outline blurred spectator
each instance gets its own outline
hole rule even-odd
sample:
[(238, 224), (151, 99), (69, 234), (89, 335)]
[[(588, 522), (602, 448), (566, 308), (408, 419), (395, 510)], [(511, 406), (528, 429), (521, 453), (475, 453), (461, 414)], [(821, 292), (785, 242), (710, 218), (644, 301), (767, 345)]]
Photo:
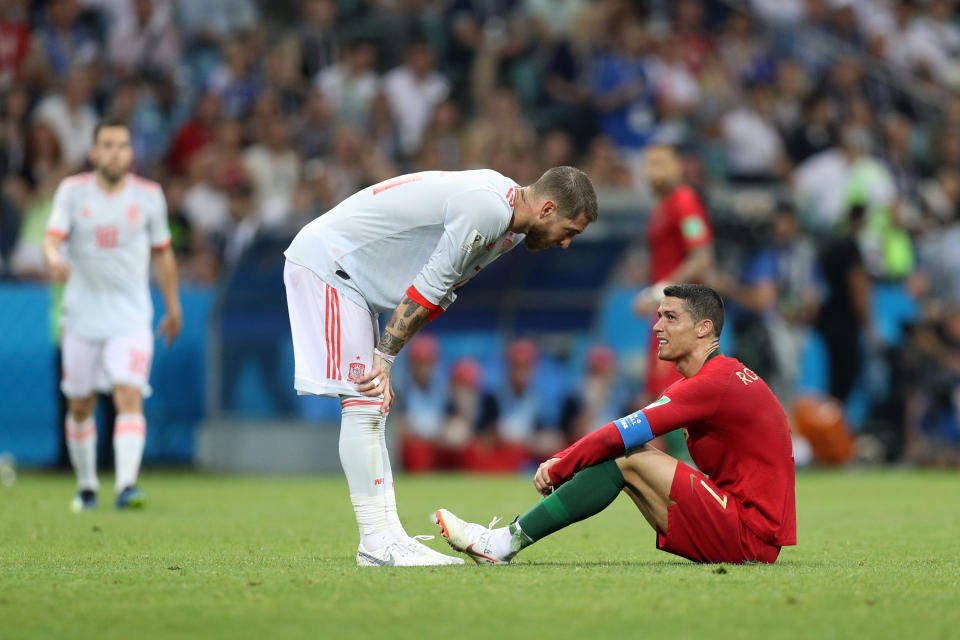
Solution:
[(3, 95), (0, 107), (0, 177), (8, 175), (21, 175), (25, 172), (26, 164), (26, 149), (27, 143), (26, 136), (28, 124), (27, 119), (29, 104), (29, 97), (24, 85), (12, 85)]
[(425, 163), (421, 160), (417, 162), (420, 170), (431, 169), (453, 170), (461, 168), (461, 116), (460, 109), (454, 101), (447, 100), (436, 105), (431, 122), (424, 134), (424, 143), (421, 152), (434, 154), (432, 161)]
[(558, 449), (561, 444), (560, 437), (553, 425), (545, 424), (543, 416), (544, 412), (543, 399), (535, 384), (539, 350), (533, 341), (526, 339), (516, 339), (508, 345), (505, 356), (507, 368), (505, 381), (491, 390), (495, 400), (495, 413), (490, 417), (491, 423), (482, 425), (477, 444), (471, 454), (476, 458), (479, 452), (488, 452), (494, 451), (505, 467), (516, 471), (530, 460), (539, 459)]
[(908, 347), (906, 356), (910, 374), (906, 378), (909, 389), (906, 422), (906, 460), (910, 463), (954, 467), (960, 466), (960, 307), (953, 306), (939, 319), (918, 329)]
[(23, 70), (30, 48), (31, 31), (27, 16), (27, 8), (28, 0), (7, 0), (0, 9), (0, 93), (8, 91), (14, 83), (22, 79)]
[[(471, 392), (479, 387), (479, 367), (473, 361), (465, 360), (457, 362), (454, 367), (448, 400), (448, 387), (437, 368), (440, 346), (436, 338), (427, 334), (418, 334), (408, 345), (409, 380), (401, 396), (402, 400), (394, 424), (401, 443), (403, 466), (407, 472), (420, 472), (456, 468), (460, 451), (472, 435), (478, 407), (468, 407), (477, 396)], [(454, 407), (448, 405), (457, 394), (457, 415), (447, 415)]]
[(79, 19), (80, 9), (77, 0), (48, 0), (43, 22), (34, 30), (30, 51), (25, 70), (29, 84), (48, 87), (55, 79), (65, 79), (73, 69), (94, 63), (98, 57), (99, 51), (95, 38)]
[(748, 87), (749, 102), (725, 115), (721, 124), (725, 143), (730, 180), (737, 182), (768, 182), (783, 174), (786, 168), (786, 160), (782, 141), (774, 119), (774, 106), (772, 86), (761, 83), (751, 83)]
[(21, 213), (13, 198), (8, 195), (6, 187), (0, 193), (0, 281), (12, 274), (8, 266), (10, 260), (17, 243), (21, 221)]
[(791, 161), (796, 164), (801, 163), (811, 156), (827, 150), (836, 144), (836, 132), (833, 124), (834, 118), (832, 103), (823, 93), (815, 93), (807, 98), (804, 104), (800, 122), (793, 130), (786, 142), (788, 155)]
[(611, 140), (604, 136), (598, 136), (591, 140), (586, 156), (581, 164), (582, 169), (588, 174), (596, 188), (629, 189), (633, 186), (632, 175), (629, 167), (620, 161), (615, 148)]
[(172, 174), (179, 175), (185, 173), (192, 161), (195, 154), (213, 141), (216, 124), (222, 116), (220, 97), (216, 92), (211, 90), (202, 94), (198, 100), (194, 109), (192, 117), (179, 128), (174, 135), (167, 157), (167, 167)]
[(410, 156), (419, 149), (424, 131), (430, 122), (437, 105), (447, 98), (449, 90), (448, 82), (435, 70), (434, 56), (426, 42), (413, 43), (408, 51), (405, 64), (392, 70), (385, 76), (383, 86), (394, 120), (397, 124), (403, 155)]
[(680, 40), (669, 37), (659, 38), (656, 45), (657, 54), (652, 60), (651, 73), (655, 86), (655, 93), (657, 97), (658, 123), (658, 141), (675, 144), (684, 142), (689, 134), (688, 127), (688, 119), (692, 117), (701, 99), (700, 89), (697, 79), (686, 63)]
[(811, 240), (801, 232), (793, 209), (787, 202), (779, 204), (774, 214), (768, 238), (762, 238), (759, 246), (745, 262), (739, 280), (735, 281), (719, 272), (709, 283), (727, 300), (730, 330), (734, 333), (735, 353), (739, 359), (751, 362), (751, 368), (765, 379), (785, 406), (789, 405), (796, 387), (802, 351), (807, 342), (811, 326), (816, 319), (822, 293), (816, 250)]
[(322, 70), (335, 63), (339, 55), (340, 37), (337, 31), (337, 2), (333, 0), (301, 0), (301, 21), (297, 29), (297, 36), (300, 48), (300, 72), (304, 79), (312, 79)]
[(293, 138), (298, 151), (305, 160), (321, 157), (330, 153), (335, 125), (335, 116), (329, 103), (320, 92), (314, 91), (307, 95), (299, 117), (294, 120), (293, 128), (294, 134)]
[(281, 224), (289, 213), (294, 191), (300, 180), (301, 166), (299, 156), (291, 144), (289, 128), (285, 121), (277, 118), (268, 127), (266, 144), (252, 146), (244, 153), (243, 160), (246, 170), (254, 185), (256, 205), (261, 217), (261, 222), (267, 225)]
[(339, 121), (361, 127), (369, 126), (370, 106), (380, 88), (380, 80), (374, 69), (376, 50), (371, 42), (364, 40), (355, 40), (349, 44), (339, 62), (324, 69), (314, 79), (314, 88), (320, 92), (332, 107)]
[(223, 188), (228, 198), (228, 219), (226, 225), (212, 234), (210, 239), (222, 268), (229, 269), (237, 265), (245, 252), (256, 237), (261, 225), (258, 218), (253, 185), (243, 176), (230, 176)]
[(590, 432), (629, 413), (628, 408), (628, 395), (618, 376), (616, 353), (607, 346), (597, 345), (589, 349), (586, 355), (586, 370), (583, 377), (566, 396), (561, 409), (560, 428), (567, 440), (572, 443)]
[(618, 24), (613, 34), (609, 52), (598, 54), (592, 74), (592, 92), (595, 105), (600, 115), (598, 125), (600, 132), (609, 137), (617, 147), (623, 150), (639, 150), (651, 143), (655, 131), (656, 119), (654, 86), (648, 74), (645, 61), (648, 48), (648, 39), (645, 29), (638, 21), (632, 20)]
[(148, 73), (171, 74), (180, 60), (180, 39), (174, 20), (172, 0), (132, 0), (133, 10), (116, 12), (109, 16), (107, 51), (109, 61), (117, 72), (124, 76)]
[(231, 35), (252, 29), (256, 24), (259, 16), (254, 0), (177, 0), (176, 13), (178, 23), (182, 33), (188, 43), (192, 45), (216, 44)]
[(870, 303), (871, 285), (857, 240), (859, 234), (867, 223), (865, 205), (852, 205), (848, 211), (847, 226), (844, 235), (829, 239), (820, 254), (820, 263), (827, 291), (825, 300), (820, 309), (816, 325), (825, 340), (829, 359), (829, 394), (842, 402), (847, 399), (862, 365), (861, 349), (864, 344), (871, 344), (876, 340)]
[(191, 227), (204, 236), (222, 233), (228, 224), (230, 203), (226, 195), (220, 188), (222, 182), (217, 163), (218, 157), (213, 149), (207, 148), (195, 154), (190, 163), (188, 175), (189, 185), (184, 195), (183, 208)]
[(699, 75), (707, 59), (714, 53), (716, 44), (711, 36), (710, 31), (704, 23), (704, 10), (702, 0), (679, 0), (673, 4), (673, 33), (678, 49), (682, 51), (686, 65), (694, 74)]
[(214, 92), (219, 96), (224, 114), (231, 117), (243, 117), (249, 112), (261, 90), (261, 84), (255, 72), (254, 65), (258, 54), (253, 37), (236, 35), (226, 39), (222, 46), (223, 61), (210, 76), (207, 89)]
[(71, 69), (65, 80), (63, 92), (51, 93), (39, 103), (33, 113), (34, 121), (49, 125), (56, 135), (63, 162), (72, 169), (77, 169), (84, 163), (93, 139), (93, 135), (98, 116), (92, 105), (92, 98), (94, 85), (93, 70), (88, 67), (77, 66)]
[(264, 84), (262, 91), (271, 93), (276, 96), (279, 110), (284, 117), (289, 117), (297, 113), (303, 104), (306, 94), (299, 74), (298, 63), (300, 56), (298, 42), (292, 38), (286, 37), (268, 49), (265, 57), (263, 70)]
[(925, 181), (920, 185), (919, 194), (923, 219), (923, 224), (927, 229), (960, 219), (960, 171), (952, 167), (942, 167), (935, 176)]

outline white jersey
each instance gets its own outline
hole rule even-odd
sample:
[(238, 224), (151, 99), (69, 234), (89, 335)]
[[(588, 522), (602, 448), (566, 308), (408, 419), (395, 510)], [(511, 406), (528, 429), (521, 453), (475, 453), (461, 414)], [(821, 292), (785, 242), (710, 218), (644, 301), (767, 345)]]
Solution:
[(159, 250), (170, 246), (170, 237), (165, 200), (159, 185), (128, 173), (119, 192), (107, 193), (97, 183), (94, 173), (85, 173), (67, 178), (61, 182), (54, 197), (52, 212), (47, 227), (47, 232), (63, 238), (71, 271), (63, 293), (61, 325), (72, 334), (90, 340), (102, 340), (151, 328), (153, 311), (149, 287), (149, 265), (151, 248)]
[(400, 176), (363, 189), (305, 226), (284, 253), (289, 260), (308, 269), (356, 303), (366, 307), (374, 314), (393, 311), (405, 293), (418, 303), (431, 308), (446, 308), (456, 298), (454, 291), (496, 258), (520, 243), (525, 235), (508, 231), (519, 187), (515, 182), (490, 169), (453, 172), (430, 171)]

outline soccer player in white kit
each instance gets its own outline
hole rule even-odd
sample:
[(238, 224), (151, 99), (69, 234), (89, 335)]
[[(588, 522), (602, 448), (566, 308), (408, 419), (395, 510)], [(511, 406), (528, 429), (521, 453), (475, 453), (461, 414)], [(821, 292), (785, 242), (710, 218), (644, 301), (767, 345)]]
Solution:
[[(304, 227), (287, 249), (284, 275), (295, 357), (295, 388), (298, 393), (340, 398), (342, 410), (339, 451), (360, 533), (357, 562), (360, 566), (423, 566), (462, 563), (461, 559), (440, 554), (407, 535), (398, 517), (391, 467), (385, 441), (385, 419), (392, 401), (391, 366), (408, 339), (456, 300), (455, 290), (499, 256), (523, 242), (529, 250), (566, 246), (598, 216), (595, 190), (585, 173), (571, 167), (556, 167), (547, 171), (535, 184), (523, 187), (492, 169), (452, 172), (430, 171), (405, 175), (362, 189)], [(384, 333), (380, 336), (378, 314), (390, 314)]]
[(116, 467), (116, 508), (143, 507), (147, 496), (136, 484), (146, 436), (143, 400), (152, 391), (148, 383), (154, 340), (152, 328), (153, 311), (149, 287), (149, 264), (152, 253), (167, 312), (157, 330), (171, 342), (182, 328), (182, 314), (177, 292), (177, 267), (172, 249), (164, 196), (159, 185), (128, 172), (133, 158), (129, 129), (120, 121), (102, 121), (96, 128), (90, 156), (95, 171), (65, 178), (57, 188), (43, 246), (44, 256), (54, 280), (65, 283), (62, 301), (61, 334), (63, 367), (61, 389), (69, 401), (65, 427), (68, 452), (78, 480), (78, 491), (71, 504), (74, 511), (96, 508), (99, 484), (96, 472), (97, 429), (94, 418), (97, 391), (112, 392), (117, 413), (113, 439)]

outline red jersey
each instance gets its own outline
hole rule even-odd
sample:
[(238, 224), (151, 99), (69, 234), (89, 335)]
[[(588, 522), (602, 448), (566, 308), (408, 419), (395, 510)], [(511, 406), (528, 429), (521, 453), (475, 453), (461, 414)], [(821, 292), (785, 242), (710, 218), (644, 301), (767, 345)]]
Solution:
[(669, 278), (677, 269), (692, 250), (711, 244), (714, 239), (705, 207), (697, 194), (690, 186), (681, 185), (677, 187), (652, 210), (647, 224), (647, 239), (650, 250), (650, 274), (651, 282), (659, 282)]
[(789, 427), (781, 405), (762, 379), (736, 359), (717, 354), (709, 358), (697, 374), (672, 384), (656, 402), (643, 409), (592, 432), (567, 449), (553, 456), (559, 458), (548, 471), (550, 479), (557, 486), (570, 479), (581, 469), (622, 455), (641, 446), (653, 438), (678, 428), (684, 429), (690, 454), (700, 471), (709, 476), (715, 485), (735, 497), (741, 521), (762, 541), (775, 546), (796, 545), (795, 471)]
[(709, 359), (697, 374), (679, 381), (670, 386), (657, 402), (642, 410), (654, 436), (683, 427), (691, 457), (699, 469), (710, 477), (718, 487), (727, 491), (739, 500), (742, 521), (764, 542), (780, 546), (796, 544), (795, 474), (790, 432), (782, 406), (764, 381), (735, 358), (718, 355)]

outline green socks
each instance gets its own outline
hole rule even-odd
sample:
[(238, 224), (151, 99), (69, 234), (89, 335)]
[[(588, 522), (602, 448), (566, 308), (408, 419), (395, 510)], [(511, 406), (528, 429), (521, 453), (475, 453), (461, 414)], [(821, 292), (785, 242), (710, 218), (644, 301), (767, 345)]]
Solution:
[(600, 512), (613, 502), (626, 483), (615, 461), (611, 460), (581, 470), (576, 476), (526, 512), (510, 525), (511, 541), (511, 551), (516, 552), (532, 543), (569, 525), (587, 518)]

